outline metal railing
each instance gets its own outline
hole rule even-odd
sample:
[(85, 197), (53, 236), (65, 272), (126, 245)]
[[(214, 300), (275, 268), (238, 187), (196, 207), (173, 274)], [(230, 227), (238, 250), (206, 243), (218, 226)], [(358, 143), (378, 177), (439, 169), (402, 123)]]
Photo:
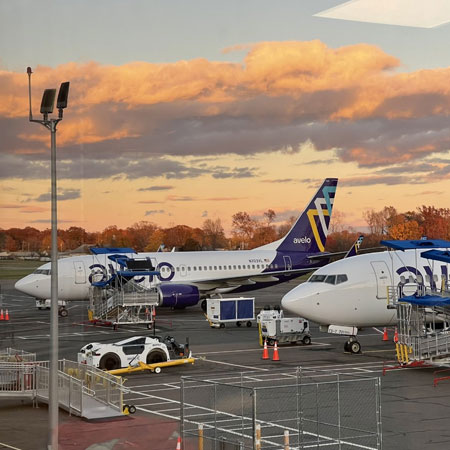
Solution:
[(36, 361), (36, 354), (34, 353), (27, 352), (23, 350), (19, 350), (11, 348), (7, 348), (5, 349), (0, 349), (0, 362), (27, 362)]
[(107, 288), (91, 287), (90, 292), (90, 309), (95, 319), (106, 320), (112, 320), (116, 323), (147, 323), (152, 322), (151, 314), (146, 314), (149, 308), (157, 304), (158, 300), (157, 288), (146, 288), (131, 281), (126, 284), (121, 285), (116, 289)]
[[(110, 411), (123, 412), (123, 394), (124, 390), (122, 378), (107, 373), (93, 367), (66, 360), (60, 360), (58, 374), (58, 399), (60, 407), (72, 413), (85, 417), (92, 415), (93, 410), (99, 408), (99, 404), (107, 406)], [(0, 362), (0, 397), (28, 397), (32, 399), (48, 402), (49, 398), (49, 361), (35, 361), (33, 362)]]

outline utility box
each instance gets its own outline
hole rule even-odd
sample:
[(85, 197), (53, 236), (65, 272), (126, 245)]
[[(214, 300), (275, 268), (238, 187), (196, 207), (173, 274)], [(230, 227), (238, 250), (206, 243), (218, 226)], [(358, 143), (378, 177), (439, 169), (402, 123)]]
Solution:
[(240, 298), (230, 298), (208, 299), (207, 302), (207, 310), (206, 315), (211, 327), (220, 328), (224, 328), (226, 322), (230, 323), (234, 322), (239, 327), (245, 323), (247, 327), (252, 327), (252, 321), (255, 320), (254, 298)]

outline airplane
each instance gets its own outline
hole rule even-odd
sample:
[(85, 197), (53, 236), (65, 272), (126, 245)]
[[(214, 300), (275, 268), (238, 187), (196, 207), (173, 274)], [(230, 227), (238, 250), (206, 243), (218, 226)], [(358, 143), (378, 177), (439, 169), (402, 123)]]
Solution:
[[(283, 309), (319, 324), (321, 330), (329, 333), (349, 336), (343, 349), (352, 353), (360, 353), (361, 346), (356, 337), (358, 330), (364, 327), (392, 326), (397, 324), (396, 310), (388, 307), (388, 289), (405, 294), (412, 294), (420, 289), (448, 286), (449, 264), (430, 263), (424, 258), (420, 258), (413, 245), (418, 249), (446, 248), (450, 247), (450, 242), (445, 240), (426, 240), (408, 241), (409, 249), (375, 253), (361, 254), (330, 263), (318, 269), (305, 283), (301, 284), (285, 294), (281, 301)], [(381, 244), (396, 248), (393, 243), (398, 241), (382, 241)]]
[[(251, 250), (229, 251), (155, 252), (136, 253), (133, 249), (118, 249), (112, 248), (90, 249), (97, 254), (64, 258), (58, 260), (58, 300), (89, 300), (89, 289), (92, 283), (107, 282), (120, 268), (117, 263), (118, 255), (123, 258), (137, 258), (150, 261), (152, 267), (159, 272), (155, 275), (133, 279), (146, 287), (154, 287), (158, 289), (158, 306), (180, 308), (196, 305), (203, 298), (202, 308), (206, 309), (205, 299), (213, 295), (231, 292), (243, 292), (266, 287), (287, 281), (312, 271), (329, 261), (330, 254), (324, 251), (338, 180), (334, 178), (326, 178), (314, 195), (307, 207), (284, 237), (276, 241)], [(31, 274), (17, 281), (14, 289), (40, 299), (50, 299), (51, 262), (41, 266)]]

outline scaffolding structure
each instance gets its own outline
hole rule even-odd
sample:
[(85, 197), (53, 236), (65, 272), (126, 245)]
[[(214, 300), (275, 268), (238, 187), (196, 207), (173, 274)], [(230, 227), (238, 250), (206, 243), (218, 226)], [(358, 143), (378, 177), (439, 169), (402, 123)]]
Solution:
[[(447, 263), (442, 268), (442, 275), (440, 284), (436, 275), (430, 276), (424, 281), (419, 273), (418, 267), (414, 268), (416, 275), (411, 275), (401, 281), (398, 286), (389, 286), (388, 291), (388, 307), (396, 309), (398, 325), (398, 341), (396, 345), (397, 361), (402, 365), (412, 365), (423, 364), (450, 367), (450, 292), (448, 274), (448, 266), (450, 262), (449, 241), (437, 241), (434, 246), (431, 241), (425, 241), (432, 249), (420, 253), (421, 263), (425, 258), (431, 268), (436, 261)], [(391, 248), (400, 249), (410, 248), (423, 249), (422, 241), (383, 241), (382, 243), (389, 243)]]
[(155, 315), (155, 308), (158, 303), (158, 292), (156, 286), (151, 283), (144, 285), (137, 281), (134, 277), (141, 277), (140, 281), (147, 276), (151, 278), (159, 274), (155, 269), (149, 259), (130, 258), (123, 255), (110, 255), (109, 258), (121, 267), (106, 281), (91, 282), (90, 294), (89, 321), (96, 323), (105, 323), (116, 328), (120, 325), (129, 324), (145, 324), (149, 330), (153, 328)]

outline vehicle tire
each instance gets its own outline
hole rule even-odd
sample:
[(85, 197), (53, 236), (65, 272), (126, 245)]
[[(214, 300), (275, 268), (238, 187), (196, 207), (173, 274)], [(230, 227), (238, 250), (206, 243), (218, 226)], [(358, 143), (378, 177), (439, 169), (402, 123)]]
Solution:
[(123, 404), (123, 408), (122, 410), (125, 414), (128, 409), (128, 413), (129, 411), (129, 405), (125, 404), (124, 406)]
[(128, 406), (129, 415), (130, 414), (134, 414), (136, 411), (136, 407), (133, 405), (132, 405)]
[(38, 311), (39, 310), (45, 309), (42, 307), (38, 307)]
[(152, 330), (153, 328), (153, 323), (148, 323), (147, 325), (147, 329)]
[(236, 323), (237, 327), (241, 327), (241, 325), (242, 325), (240, 321), (237, 321)]
[(207, 300), (203, 300), (201, 303), (201, 309), (204, 311), (202, 312), (206, 312), (207, 308)]
[(157, 367), (154, 369), (154, 373), (158, 374), (161, 373), (161, 369), (162, 371), (161, 367), (157, 366), (159, 367)]
[(103, 370), (113, 370), (117, 369), (121, 367), (120, 359), (118, 355), (114, 353), (106, 353), (100, 360), (99, 364), (99, 368)]
[(275, 339), (269, 338), (268, 340), (267, 338), (267, 343), (269, 346), (273, 346), (275, 343)]
[(302, 342), (305, 345), (310, 345), (311, 343), (311, 337), (307, 335), (303, 337)]
[(219, 325), (220, 328), (225, 328), (225, 324), (224, 323), (220, 323), (220, 327)]
[(159, 349), (155, 349), (155, 350), (150, 351), (147, 356), (146, 361), (147, 364), (153, 364), (167, 361), (167, 356), (165, 352), (163, 350)]
[(62, 317), (66, 317), (68, 316), (68, 312), (67, 309), (64, 308), (60, 308), (59, 313), (60, 316)]
[(358, 341), (354, 341), (350, 343), (349, 348), (351, 353), (356, 354), (361, 352), (361, 345)]
[(248, 328), (252, 327), (252, 322), (251, 321), (247, 321), (246, 325)]
[(350, 342), (348, 341), (346, 341), (344, 345), (344, 351), (346, 352), (350, 352)]

